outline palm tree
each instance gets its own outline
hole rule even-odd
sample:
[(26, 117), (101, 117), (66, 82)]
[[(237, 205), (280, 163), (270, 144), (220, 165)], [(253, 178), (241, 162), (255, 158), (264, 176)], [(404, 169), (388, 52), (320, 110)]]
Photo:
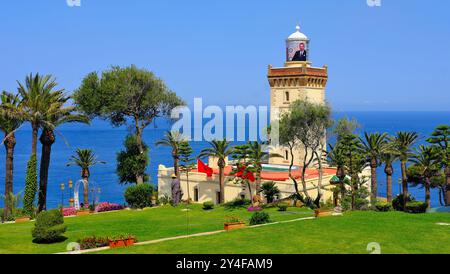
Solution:
[(89, 204), (88, 193), (89, 195), (88, 183), (89, 185), (90, 169), (91, 167), (98, 164), (105, 164), (106, 162), (98, 160), (98, 159), (91, 149), (77, 149), (76, 155), (72, 155), (67, 166), (77, 166), (81, 168), (81, 176), (83, 181), (84, 199), (84, 204), (87, 205)]
[(59, 92), (59, 96), (52, 98), (57, 101), (51, 104), (55, 106), (51, 112), (46, 113), (41, 122), (43, 130), (40, 137), (40, 141), (42, 145), (42, 150), (40, 166), (40, 180), (38, 196), (38, 213), (46, 209), (46, 200), (47, 192), (48, 176), (51, 154), (52, 145), (55, 143), (55, 128), (65, 123), (78, 122), (85, 123), (89, 123), (89, 119), (86, 115), (75, 114), (75, 106), (65, 106), (65, 104), (70, 98)]
[(329, 145), (329, 150), (327, 154), (328, 161), (330, 165), (336, 167), (336, 175), (339, 179), (340, 188), (341, 194), (341, 199), (343, 199), (345, 194), (345, 181), (344, 181), (347, 175), (346, 158), (344, 151), (340, 142), (339, 142), (334, 146), (330, 144)]
[(183, 141), (185, 141), (180, 133), (175, 131), (167, 131), (164, 138), (156, 142), (156, 146), (163, 146), (170, 147), (172, 150), (172, 156), (174, 163), (174, 172), (178, 179), (180, 179), (179, 162), (179, 150), (181, 145)]
[(412, 148), (414, 144), (418, 141), (419, 137), (416, 132), (404, 132), (402, 131), (397, 133), (393, 140), (393, 147), (396, 152), (399, 156), (401, 164), (402, 179), (403, 199), (403, 206), (405, 209), (407, 200), (408, 192), (407, 166), (407, 163), (410, 159), (412, 155)]
[[(11, 198), (9, 194), (13, 193), (13, 189), (14, 151), (16, 143), (15, 132), (21, 125), (23, 123), (22, 119), (12, 116), (11, 118), (8, 114), (9, 110), (13, 109), (15, 112), (19, 107), (20, 100), (18, 95), (14, 95), (10, 93), (3, 91), (0, 97), (1, 102), (0, 115), (0, 130), (4, 132), (5, 136), (4, 140), (2, 142), (5, 146), (6, 150), (5, 183), (5, 199)], [(12, 208), (9, 207), (10, 203), (5, 201), (4, 218), (8, 217)]]
[(378, 196), (377, 183), (377, 169), (380, 164), (380, 158), (382, 154), (386, 151), (387, 147), (387, 133), (379, 134), (381, 133), (372, 133), (370, 134), (365, 131), (364, 138), (360, 138), (362, 146), (362, 152), (367, 156), (370, 163), (371, 171), (371, 204), (375, 205)]
[(31, 74), (26, 77), (24, 85), (19, 82), (17, 82), (19, 86), (18, 91), (22, 99), (21, 104), (21, 115), (23, 115), (25, 119), (31, 123), (32, 133), (32, 154), (37, 155), (37, 148), (38, 130), (42, 124), (42, 121), (45, 119), (46, 113), (52, 113), (57, 108), (59, 108), (59, 102), (55, 99), (60, 96), (62, 90), (54, 90), (57, 85), (56, 80), (50, 75), (42, 76), (39, 74), (35, 75)]
[(63, 91), (59, 90), (54, 90), (57, 84), (54, 78), (50, 75), (42, 76), (38, 74), (35, 75), (31, 74), (26, 77), (24, 85), (18, 82), (18, 92), (21, 97), (20, 110), (13, 114), (18, 117), (22, 118), (26, 121), (30, 122), (32, 130), (32, 149), (29, 161), (28, 160), (26, 175), (26, 183), (24, 197), (24, 212), (28, 214), (32, 214), (33, 208), (33, 204), (35, 199), (37, 187), (37, 145), (38, 131), (47, 113), (52, 113), (55, 109), (59, 107), (59, 102), (55, 98)]
[(389, 203), (391, 203), (393, 198), (392, 193), (392, 177), (394, 173), (393, 163), (398, 159), (398, 155), (394, 154), (395, 153), (386, 152), (381, 155), (381, 162), (385, 164), (384, 173), (385, 171), (386, 177), (386, 181), (387, 201)]
[(224, 139), (223, 141), (214, 140), (209, 143), (211, 147), (202, 150), (198, 158), (209, 157), (214, 157), (218, 159), (217, 166), (218, 164), (219, 170), (220, 195), (220, 199), (219, 203), (224, 203), (224, 197), (225, 197), (224, 193), (225, 189), (224, 176), (224, 170), (226, 162), (225, 159), (233, 153), (233, 149), (230, 145), (230, 143)]
[(424, 182), (425, 188), (425, 201), (430, 209), (431, 205), (431, 199), (430, 195), (431, 183), (431, 178), (438, 173), (439, 169), (439, 157), (435, 147), (421, 145), (416, 151), (411, 161), (415, 163), (417, 167), (421, 169), (421, 174), (426, 182)]

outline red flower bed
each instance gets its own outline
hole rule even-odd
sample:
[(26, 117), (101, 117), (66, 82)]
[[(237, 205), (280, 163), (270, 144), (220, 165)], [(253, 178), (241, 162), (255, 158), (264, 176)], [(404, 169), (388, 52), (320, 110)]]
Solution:
[(63, 216), (72, 216), (76, 215), (77, 211), (75, 208), (76, 207), (69, 207), (67, 208), (63, 208), (62, 211)]
[(97, 212), (104, 212), (120, 210), (124, 209), (124, 206), (117, 204), (116, 204), (105, 202), (98, 204), (95, 210)]

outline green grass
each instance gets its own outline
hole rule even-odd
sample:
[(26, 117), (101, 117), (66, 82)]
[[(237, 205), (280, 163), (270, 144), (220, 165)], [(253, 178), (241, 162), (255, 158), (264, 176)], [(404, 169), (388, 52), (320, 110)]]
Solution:
[(450, 213), (441, 213), (414, 215), (397, 212), (382, 213), (372, 212), (353, 212), (341, 217), (327, 217), (316, 219), (234, 231), (202, 237), (176, 240), (143, 246), (138, 246), (121, 249), (110, 250), (100, 253), (123, 253), (168, 254), (172, 253), (187, 254), (284, 254), (368, 254), (367, 247), (368, 243), (377, 242), (381, 245), (381, 253), (386, 254), (420, 254), (439, 253), (450, 254), (450, 226), (438, 226), (438, 222), (450, 223)]
[[(33, 222), (0, 225), (0, 254), (30, 254), (37, 253), (41, 254), (61, 252), (66, 251), (67, 244), (89, 236), (116, 236), (122, 234), (134, 234), (140, 241), (144, 241), (176, 236), (219, 230), (223, 229), (223, 224), (227, 216), (235, 216), (247, 221), (251, 215), (245, 208), (230, 210), (220, 207), (210, 211), (201, 210), (201, 205), (191, 205), (189, 213), (189, 227), (187, 220), (187, 212), (181, 210), (185, 207), (174, 208), (170, 207), (155, 208), (142, 211), (123, 211), (65, 219), (68, 229), (64, 236), (68, 238), (63, 242), (52, 244), (36, 244), (32, 242), (31, 231), (34, 226)], [(274, 221), (279, 221), (311, 216), (312, 212), (306, 209), (291, 209), (287, 212), (279, 212), (275, 209), (267, 209)]]

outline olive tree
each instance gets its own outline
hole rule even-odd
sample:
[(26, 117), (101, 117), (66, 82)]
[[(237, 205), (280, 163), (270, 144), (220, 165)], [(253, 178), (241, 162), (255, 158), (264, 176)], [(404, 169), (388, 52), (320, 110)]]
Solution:
[[(116, 66), (104, 71), (100, 74), (93, 72), (87, 75), (83, 80), (81, 86), (74, 92), (74, 100), (81, 110), (92, 118), (97, 117), (110, 121), (113, 126), (120, 126), (130, 124), (136, 136), (136, 141), (141, 153), (145, 153), (145, 148), (142, 139), (144, 129), (148, 126), (158, 117), (168, 117), (172, 109), (185, 103), (178, 96), (167, 87), (163, 80), (155, 76), (152, 72), (145, 69), (140, 69), (133, 65), (123, 68)], [(145, 177), (141, 174), (136, 177), (137, 184), (142, 184)]]

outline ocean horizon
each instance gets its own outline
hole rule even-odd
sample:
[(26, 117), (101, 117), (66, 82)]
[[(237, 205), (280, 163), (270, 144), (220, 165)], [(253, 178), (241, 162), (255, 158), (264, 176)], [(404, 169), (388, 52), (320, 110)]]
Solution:
[[(109, 122), (97, 119), (93, 121), (91, 125), (75, 124), (66, 124), (57, 129), (56, 141), (52, 148), (51, 162), (49, 173), (47, 208), (57, 208), (61, 202), (62, 194), (59, 186), (63, 182), (67, 185), (64, 194), (65, 205), (67, 206), (69, 197), (72, 196), (67, 186), (68, 180), (79, 181), (80, 177), (80, 170), (76, 167), (67, 167), (66, 164), (77, 148), (92, 148), (99, 159), (107, 162), (106, 164), (94, 166), (91, 170), (91, 176), (90, 181), (94, 183), (95, 188), (100, 188), (101, 192), (97, 196), (97, 200), (124, 204), (123, 192), (127, 186), (119, 184), (116, 172), (116, 155), (123, 147), (123, 142), (129, 131), (125, 126), (117, 128), (112, 127)], [(369, 132), (385, 132), (392, 134), (398, 131), (417, 131), (421, 136), (419, 144), (425, 143), (426, 137), (430, 135), (437, 126), (443, 124), (450, 124), (450, 111), (340, 111), (333, 113), (333, 118), (338, 119), (343, 117), (356, 118), (361, 126), (358, 133)], [(163, 137), (165, 132), (170, 128), (170, 123), (162, 118), (144, 130), (143, 140), (150, 146), (150, 162), (148, 169), (151, 183), (156, 185), (158, 165), (172, 166), (171, 152), (169, 148), (163, 147), (155, 147), (155, 142)], [(14, 194), (23, 191), (25, 178), (26, 164), (29, 158), (31, 150), (31, 133), (28, 123), (16, 132), (17, 143), (14, 156)], [(5, 148), (1, 145), (0, 152), (0, 193), (4, 194), (5, 158)], [(379, 196), (386, 197), (386, 189), (384, 167), (378, 168)], [(399, 181), (400, 175), (399, 163), (396, 163), (393, 179), (393, 189), (394, 195), (398, 194), (400, 189)], [(208, 146), (206, 141), (200, 142), (190, 142), (196, 155), (203, 149)], [(417, 200), (424, 200), (424, 190), (420, 188), (411, 188), (410, 191)], [(438, 191), (432, 190), (432, 207), (439, 207)], [(38, 142), (38, 159), (40, 159), (41, 146)], [(4, 201), (0, 201), (1, 208)]]

